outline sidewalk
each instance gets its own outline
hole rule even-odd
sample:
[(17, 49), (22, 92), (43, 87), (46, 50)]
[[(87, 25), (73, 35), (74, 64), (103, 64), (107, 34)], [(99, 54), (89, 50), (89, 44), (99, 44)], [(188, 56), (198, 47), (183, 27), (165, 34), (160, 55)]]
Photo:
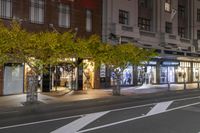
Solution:
[[(115, 96), (112, 96), (112, 89), (91, 89), (86, 92), (82, 91), (72, 91), (68, 93), (64, 92), (65, 93), (57, 93), (53, 92), (47, 93), (38, 93), (38, 97), (39, 101), (43, 104), (47, 104), (72, 102), (87, 100), (98, 99), (111, 98)], [(121, 92), (122, 96), (135, 96), (147, 94), (164, 92), (168, 92), (168, 85), (142, 85), (144, 86), (132, 87), (122, 87)], [(22, 107), (23, 105), (22, 103), (26, 101), (26, 94), (18, 94), (20, 95), (1, 96), (0, 99), (0, 110), (3, 110), (7, 108), (18, 107)], [(170, 86), (170, 90), (172, 91), (183, 90), (184, 86), (183, 84), (171, 84)], [(197, 84), (187, 84), (187, 89), (193, 89), (197, 88)]]

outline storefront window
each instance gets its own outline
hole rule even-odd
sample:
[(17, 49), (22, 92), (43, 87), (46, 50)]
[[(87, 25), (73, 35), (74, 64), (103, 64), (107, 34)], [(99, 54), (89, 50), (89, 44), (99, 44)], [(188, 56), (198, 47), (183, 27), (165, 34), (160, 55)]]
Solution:
[(190, 66), (191, 68), (190, 62), (180, 62), (180, 66), (177, 67), (176, 72), (177, 78), (177, 82), (181, 83), (182, 82), (188, 82), (189, 80), (190, 70)]
[(137, 70), (138, 74), (138, 85), (147, 84), (152, 84), (156, 83), (156, 66), (145, 66), (147, 67), (143, 66), (143, 67), (141, 66), (139, 67), (138, 68), (138, 72)]
[(142, 85), (145, 81), (145, 67), (144, 66), (140, 66), (137, 68), (137, 72), (138, 76), (137, 79), (137, 83), (138, 85)]
[(200, 76), (199, 78), (200, 74), (200, 63), (193, 63), (193, 81), (196, 82), (200, 80)]
[(83, 90), (91, 89), (94, 88), (94, 62), (87, 60), (83, 60), (84, 65), (83, 70)]
[[(129, 66), (122, 72), (121, 79), (121, 85), (132, 85), (133, 83), (133, 68), (131, 65)], [(114, 72), (111, 72), (111, 85), (115, 85), (115, 79), (116, 77)]]
[(154, 66), (147, 66), (147, 84), (151, 84), (156, 83), (156, 67)]
[(133, 77), (132, 73), (133, 75), (133, 70), (132, 66), (128, 66), (123, 72), (122, 76), (121, 77), (122, 81), (121, 82), (122, 85), (129, 85), (133, 84)]
[(73, 89), (75, 88), (76, 78), (76, 71), (71, 64), (61, 64), (58, 66), (56, 66), (53, 68), (52, 79), (53, 82), (52, 83), (53, 88), (51, 89), (56, 90), (64, 90), (68, 88), (69, 89)]

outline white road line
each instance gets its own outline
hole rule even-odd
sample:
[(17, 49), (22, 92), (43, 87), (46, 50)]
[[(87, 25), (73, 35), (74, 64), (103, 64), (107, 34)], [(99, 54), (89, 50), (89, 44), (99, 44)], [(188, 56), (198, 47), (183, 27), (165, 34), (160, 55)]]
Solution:
[(163, 102), (159, 103), (150, 110), (146, 115), (147, 116), (148, 116), (161, 113), (166, 111), (167, 108), (171, 105), (173, 101), (168, 101), (170, 102)]
[(14, 125), (10, 126), (0, 127), (0, 130), (12, 128), (20, 127), (27, 126), (31, 125), (44, 123), (56, 121), (64, 120), (72, 118), (78, 118), (84, 116), (82, 115), (79, 115), (75, 116), (65, 117), (53, 119), (40, 121), (27, 123)]
[(77, 131), (78, 131), (92, 122), (106, 114), (110, 112), (109, 111), (105, 111), (105, 112), (94, 113), (86, 115), (85, 116), (70, 123), (50, 133), (77, 133)]
[[(78, 133), (83, 133), (96, 130), (99, 129), (108, 127), (113, 126), (124, 123), (140, 119), (148, 117), (150, 117), (150, 115), (146, 116), (148, 115), (143, 115), (145, 116), (141, 116), (137, 117), (124, 120), (108, 124), (104, 125), (91, 128), (87, 129), (77, 132)], [(190, 104), (183, 106), (178, 107), (170, 109), (160, 113), (159, 114), (167, 112), (169, 112), (177, 110), (191, 106), (198, 105), (200, 104), (200, 102), (195, 102), (197, 103)], [(151, 116), (155, 115), (157, 114), (153, 114)]]

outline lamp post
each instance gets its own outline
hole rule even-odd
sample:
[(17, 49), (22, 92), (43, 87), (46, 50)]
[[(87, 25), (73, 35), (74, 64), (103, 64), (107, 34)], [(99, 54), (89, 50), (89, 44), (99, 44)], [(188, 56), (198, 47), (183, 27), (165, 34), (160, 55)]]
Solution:
[[(186, 74), (185, 70), (183, 70), (183, 74), (184, 86), (184, 90), (186, 90)], [(184, 68), (183, 67), (183, 69), (184, 69)]]

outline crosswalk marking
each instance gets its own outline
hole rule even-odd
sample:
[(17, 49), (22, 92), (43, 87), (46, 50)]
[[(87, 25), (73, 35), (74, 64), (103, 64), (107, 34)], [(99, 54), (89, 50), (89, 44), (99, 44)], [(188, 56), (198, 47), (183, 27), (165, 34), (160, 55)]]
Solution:
[(166, 111), (166, 110), (173, 102), (174, 101), (170, 101), (166, 102), (163, 102), (156, 104), (157, 105), (153, 107), (146, 115), (147, 116), (158, 114)]
[(92, 122), (106, 114), (110, 112), (111, 111), (103, 111), (105, 112), (94, 113), (86, 115), (81, 118), (74, 121), (56, 130), (50, 133), (75, 133)]

